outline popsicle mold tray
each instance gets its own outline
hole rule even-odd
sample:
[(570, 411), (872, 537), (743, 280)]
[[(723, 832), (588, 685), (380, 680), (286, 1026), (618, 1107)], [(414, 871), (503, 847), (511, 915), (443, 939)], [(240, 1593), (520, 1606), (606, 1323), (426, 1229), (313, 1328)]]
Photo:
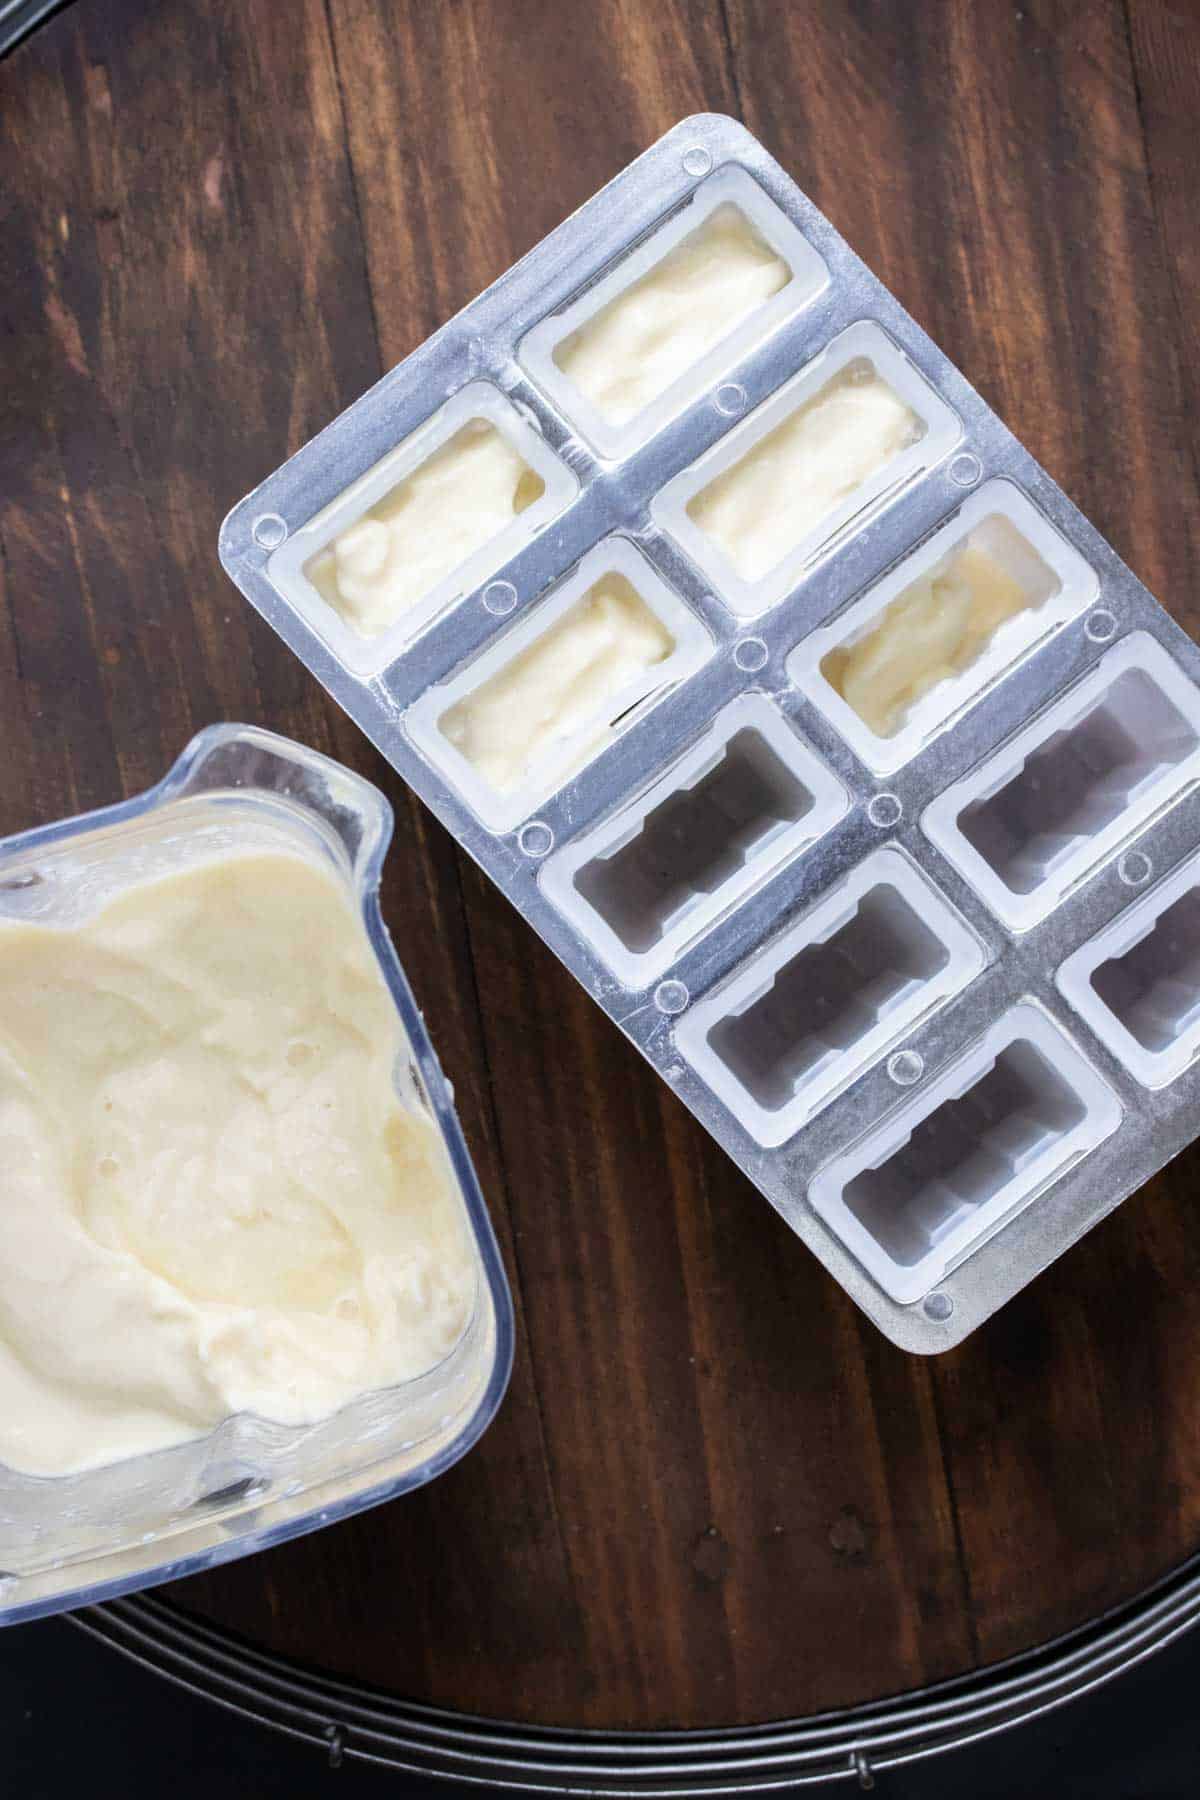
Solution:
[[(227, 571), (884, 1332), (910, 1350), (954, 1345), (1187, 1142), (1200, 1115), (1200, 653), (758, 143), (732, 120), (706, 114), (675, 128), (231, 512), (220, 541)], [(448, 454), (483, 454), (510, 471), (508, 509), (482, 519), (493, 485), (474, 476), (461, 542), (446, 524)]]
[(444, 1078), (380, 915), (377, 885), (391, 827), (390, 808), (376, 788), (321, 755), (257, 728), (219, 723), (198, 735), (155, 789), (102, 811), (42, 827), (0, 842), (0, 916), (22, 922), (73, 925), (131, 885), (229, 854), (273, 848), (316, 861), (333, 873), (352, 898), (396, 1007), (400, 1046), (394, 1079), (400, 1104), (437, 1125), (476, 1269), (475, 1303), (461, 1339), (439, 1364), (415, 1380), (367, 1394), (310, 1426), (285, 1426), (246, 1414), (232, 1416), (202, 1438), (75, 1474), (42, 1478), (0, 1467), (0, 1624), (18, 1622), (188, 1574), (310, 1531), (427, 1482), (462, 1455), (486, 1428), (503, 1395), (513, 1356), (511, 1302), (490, 1224)]

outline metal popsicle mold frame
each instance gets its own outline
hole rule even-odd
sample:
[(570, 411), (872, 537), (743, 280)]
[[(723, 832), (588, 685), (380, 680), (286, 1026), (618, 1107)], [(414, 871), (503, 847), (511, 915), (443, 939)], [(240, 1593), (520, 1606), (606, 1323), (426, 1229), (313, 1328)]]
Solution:
[[(221, 560), (233, 579), (886, 1335), (907, 1350), (936, 1354), (961, 1340), (1192, 1139), (1200, 1100), (1200, 1042), (1188, 993), (1157, 997), (1154, 1068), (1129, 1053), (1130, 1032), (1098, 997), (1084, 951), (1097, 940), (1105, 963), (1143, 937), (1161, 880), (1166, 911), (1200, 842), (1200, 652), (758, 142), (730, 118), (701, 114), (678, 125), (232, 510), (221, 531)], [(611, 537), (627, 541), (713, 642), (528, 814), (492, 828), (430, 747), (431, 689), (447, 690)], [(296, 587), (311, 546), (278, 579), (280, 551), (320, 517), (348, 524), (384, 457), (412, 468), (411, 441), (471, 384), (538, 438), (545, 514), (481, 553), (381, 645), (339, 651), (338, 629)], [(745, 320), (621, 433), (609, 438), (548, 369), (555, 343), (683, 237), (686, 209), (714, 199), (752, 192), (751, 223), (790, 263), (789, 301)], [(688, 529), (686, 501), (852, 357), (865, 358), (921, 418), (918, 439), (758, 583), (740, 583)], [(969, 665), (922, 695), (892, 740), (875, 736), (821, 675), (822, 662), (977, 530), (1007, 533), (1002, 558), (1030, 597)], [(626, 940), (575, 885), (593, 847), (618, 852), (676, 788), (700, 795), (714, 765), (703, 747), (733, 706), (759, 712), (794, 784), (757, 779), (753, 754), (719, 804), (731, 811), (728, 854), (714, 855), (700, 902), (663, 906), (662, 953), (637, 948), (649, 933), (618, 905)], [(822, 998), (835, 1013), (821, 1096), (805, 1095), (808, 1048), (786, 1045), (786, 1007), (766, 1008), (767, 1038), (720, 1030), (722, 1019), (751, 1013), (795, 954), (825, 945)], [(1045, 745), (1065, 747), (1075, 802), (1054, 793), (1055, 827), (1033, 845)], [(813, 791), (820, 770), (819, 832), (795, 834), (769, 817), (774, 793)], [(954, 1162), (955, 1100), (983, 1116), (987, 1167)], [(778, 1142), (760, 1091), (794, 1065), (798, 1103)], [(1048, 1113), (1030, 1118), (1021, 1098), (1032, 1057), (1055, 1076)], [(865, 974), (840, 933), (866, 905)], [(913, 939), (912, 911), (933, 943)]]

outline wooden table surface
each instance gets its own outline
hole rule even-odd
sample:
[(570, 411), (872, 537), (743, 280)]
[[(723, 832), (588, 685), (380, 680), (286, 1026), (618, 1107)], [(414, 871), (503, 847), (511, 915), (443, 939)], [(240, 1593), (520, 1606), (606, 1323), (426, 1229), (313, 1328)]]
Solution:
[(1142, 0), (774, 4), (769, 0), (80, 0), (0, 66), (3, 382), (0, 445), (0, 832), (108, 802), (153, 782), (195, 729), (217, 718), (259, 721), (339, 757), (384, 787), (398, 812), (384, 907), (452, 1081), (518, 1300), (518, 1355), (510, 1398), (481, 1447), (430, 1490), (170, 1591), (177, 1603), (279, 1652), (419, 1698), (513, 1718), (597, 1725), (719, 1725), (799, 1715), (912, 1687), (1021, 1651), (1127, 1597), (1200, 1546), (1200, 1154), (1184, 1155), (957, 1352), (926, 1362), (887, 1344), (230, 586), (215, 557), (226, 508), (683, 114), (709, 108), (741, 115), (1184, 624), (1200, 629), (1200, 232), (1200, 8)]

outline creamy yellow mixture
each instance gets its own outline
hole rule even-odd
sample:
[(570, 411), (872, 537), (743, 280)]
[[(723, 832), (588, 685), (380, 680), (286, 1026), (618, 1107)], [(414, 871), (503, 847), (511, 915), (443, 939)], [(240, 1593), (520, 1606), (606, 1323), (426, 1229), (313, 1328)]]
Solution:
[(398, 1103), (391, 1074), (401, 1038), (394, 1008), (358, 917), (333, 873), (286, 851), (238, 854), (135, 885), (78, 928), (0, 923), (0, 1461), (25, 1472), (56, 1475), (181, 1442), (243, 1409), (286, 1424), (316, 1421), (363, 1392), (418, 1376), (443, 1358), (461, 1335), (474, 1299), (474, 1266), (438, 1132)]
[(920, 419), (869, 364), (855, 363), (842, 370), (691, 500), (686, 511), (697, 527), (713, 540), (742, 579), (754, 582), (773, 568), (865, 483), (923, 434)]
[(917, 580), (891, 603), (876, 624), (855, 642), (828, 653), (821, 665), (826, 679), (872, 731), (882, 738), (895, 735), (919, 699), (940, 682), (961, 674), (977, 660), (1003, 622), (1027, 609), (1031, 603), (1026, 589), (988, 552), (968, 542), (943, 567)]
[(558, 344), (553, 357), (558, 367), (611, 425), (625, 425), (787, 283), (792, 274), (786, 262), (767, 245), (737, 206), (728, 203), (717, 206), (700, 227), (685, 237), (654, 266)]
[(544, 482), (500, 431), (483, 419), (470, 421), (304, 566), (306, 575), (323, 598), (363, 637), (376, 637), (398, 621), (444, 579), (502, 531), (544, 492)]
[[(605, 704), (639, 675), (665, 659), (675, 647), (673, 637), (624, 576), (614, 571), (604, 576), (549, 629), (440, 717), (439, 729), (496, 792), (507, 793), (539, 773), (564, 776), (594, 752), (612, 732)], [(582, 745), (578, 736), (594, 727)]]

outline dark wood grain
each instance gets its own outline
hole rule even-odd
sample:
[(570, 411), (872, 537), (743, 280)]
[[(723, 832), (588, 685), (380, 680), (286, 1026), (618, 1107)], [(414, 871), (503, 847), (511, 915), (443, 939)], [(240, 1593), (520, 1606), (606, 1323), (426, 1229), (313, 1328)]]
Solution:
[(880, 1337), (222, 578), (214, 550), (223, 510), (682, 114), (713, 108), (742, 115), (1185, 624), (1200, 625), (1195, 117), (1200, 106), (1200, 18), (1186, 6), (727, 0), (446, 0), (255, 0), (250, 4), (81, 0), (0, 67), (5, 366), (0, 464), (0, 831), (110, 800), (155, 778), (194, 727), (220, 716), (256, 719), (329, 750), (380, 783), (398, 809), (384, 905), (451, 1078), (518, 1297), (519, 1359), (504, 1413), (468, 1461), (410, 1500), (173, 1589), (176, 1602), (271, 1648), (415, 1697), (509, 1717), (597, 1725), (720, 1725), (794, 1715), (899, 1691), (1023, 1649), (1120, 1601), (1200, 1546), (1200, 1227), (1193, 1198), (1200, 1156), (1184, 1156), (956, 1353), (932, 1363), (904, 1356)]

